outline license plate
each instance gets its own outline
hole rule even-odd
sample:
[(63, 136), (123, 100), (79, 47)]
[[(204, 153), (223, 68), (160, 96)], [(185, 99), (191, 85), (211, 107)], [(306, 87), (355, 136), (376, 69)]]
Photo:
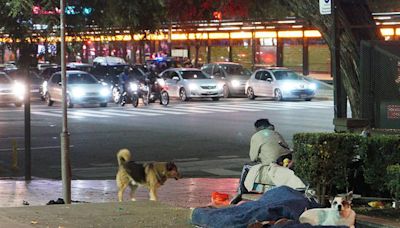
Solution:
[(308, 96), (304, 94), (302, 94), (301, 93), (300, 98), (306, 98)]

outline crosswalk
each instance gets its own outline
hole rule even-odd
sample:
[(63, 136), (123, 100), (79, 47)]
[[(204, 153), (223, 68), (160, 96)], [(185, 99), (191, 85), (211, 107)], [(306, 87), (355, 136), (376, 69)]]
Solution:
[[(275, 111), (314, 109), (332, 109), (333, 105), (332, 101), (300, 102), (276, 102), (254, 101), (249, 102), (230, 102), (206, 103), (202, 104), (196, 103), (192, 103), (172, 104), (166, 107), (156, 104), (152, 104), (148, 106), (140, 106), (137, 108), (130, 106), (120, 107), (118, 106), (102, 108), (80, 108), (68, 109), (68, 118), (73, 119), (96, 118), (134, 117), (137, 116), (147, 116), (151, 117), (155, 116), (172, 115), (196, 115), (201, 114), (224, 113), (249, 112), (260, 112), (268, 110)], [(61, 109), (40, 109), (38, 110), (32, 110), (32, 115), (36, 116), (61, 117), (62, 113)]]

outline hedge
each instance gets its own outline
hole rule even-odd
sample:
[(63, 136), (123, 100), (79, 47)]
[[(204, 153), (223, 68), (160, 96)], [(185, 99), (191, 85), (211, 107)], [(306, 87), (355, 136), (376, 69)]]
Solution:
[(295, 170), (296, 174), (317, 191), (320, 201), (326, 195), (331, 195), (332, 189), (336, 189), (340, 191), (346, 191), (349, 186), (349, 174), (353, 159), (357, 157), (361, 158), (362, 169), (365, 182), (375, 195), (379, 195), (389, 192), (389, 178), (386, 170), (389, 165), (394, 165), (400, 163), (400, 136), (386, 136), (378, 135), (367, 138), (361, 136), (357, 134), (345, 133), (299, 133), (294, 135), (293, 139), (294, 147)]

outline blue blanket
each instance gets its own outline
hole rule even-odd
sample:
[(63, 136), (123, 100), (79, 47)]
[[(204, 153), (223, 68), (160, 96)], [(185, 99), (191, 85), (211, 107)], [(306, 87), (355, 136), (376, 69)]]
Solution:
[(301, 193), (291, 188), (285, 186), (281, 186), (267, 191), (259, 200), (248, 202), (235, 206), (224, 208), (197, 208), (193, 211), (191, 220), (192, 224), (202, 227), (212, 228), (235, 227), (246, 227), (250, 224), (254, 223), (257, 221), (275, 221), (281, 218), (293, 219), (298, 226), (298, 219), (307, 207), (309, 209), (321, 206), (316, 203), (308, 199)]

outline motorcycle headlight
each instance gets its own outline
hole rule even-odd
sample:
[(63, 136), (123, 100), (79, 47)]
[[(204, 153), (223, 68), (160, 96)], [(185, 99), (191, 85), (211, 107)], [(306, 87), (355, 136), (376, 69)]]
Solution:
[(236, 87), (240, 86), (240, 81), (236, 80), (232, 80), (231, 83), (233, 87)]
[(107, 88), (102, 88), (100, 91), (100, 95), (104, 97), (111, 95), (110, 94), (110, 90)]
[(189, 84), (189, 89), (192, 90), (196, 90), (198, 87), (196, 84), (192, 83)]
[(20, 97), (20, 98), (24, 96), (26, 91), (26, 87), (23, 83), (17, 82), (16, 81), (13, 87), (13, 94), (14, 92), (15, 96)]
[(130, 89), (133, 91), (137, 91), (138, 89), (138, 85), (135, 83), (130, 83)]
[(282, 89), (285, 91), (290, 91), (294, 89), (295, 89), (296, 85), (293, 83), (287, 82), (282, 85)]
[(317, 89), (317, 85), (315, 83), (311, 83), (309, 86), (310, 89), (312, 90), (316, 90)]
[(158, 84), (162, 87), (166, 86), (165, 85), (165, 80), (161, 78), (157, 79)]
[(79, 98), (85, 95), (85, 93), (83, 89), (81, 88), (74, 88), (72, 91), (72, 96), (78, 98)]

